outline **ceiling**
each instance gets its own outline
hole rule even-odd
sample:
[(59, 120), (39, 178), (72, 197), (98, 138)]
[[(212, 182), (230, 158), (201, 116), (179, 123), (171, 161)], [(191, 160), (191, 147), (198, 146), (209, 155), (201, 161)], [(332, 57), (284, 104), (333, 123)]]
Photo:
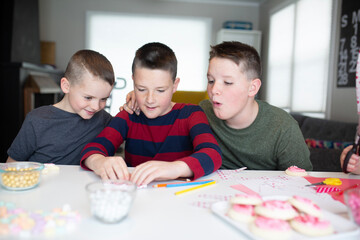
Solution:
[(233, 5), (242, 6), (240, 5), (249, 6), (259, 6), (259, 5), (268, 0), (162, 0), (165, 1), (179, 2), (198, 3), (214, 4), (225, 5)]

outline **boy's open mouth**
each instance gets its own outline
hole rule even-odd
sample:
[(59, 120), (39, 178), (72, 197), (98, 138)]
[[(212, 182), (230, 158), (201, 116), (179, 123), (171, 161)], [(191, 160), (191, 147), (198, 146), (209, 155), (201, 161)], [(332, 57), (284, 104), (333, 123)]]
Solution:
[(217, 106), (216, 107), (223, 105), (221, 103), (216, 101), (212, 101), (213, 106)]

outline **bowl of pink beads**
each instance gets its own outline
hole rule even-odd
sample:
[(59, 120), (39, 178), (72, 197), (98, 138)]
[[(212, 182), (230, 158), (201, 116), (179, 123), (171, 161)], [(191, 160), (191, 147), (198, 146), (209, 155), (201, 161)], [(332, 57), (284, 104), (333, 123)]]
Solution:
[(358, 187), (346, 190), (345, 193), (344, 197), (349, 211), (350, 218), (359, 226), (360, 226), (360, 186), (358, 186)]
[(40, 182), (41, 172), (44, 167), (44, 165), (40, 163), (34, 162), (12, 162), (10, 163), (4, 163), (0, 164), (0, 182), (2, 187), (9, 190), (25, 190), (33, 188), (37, 186)]

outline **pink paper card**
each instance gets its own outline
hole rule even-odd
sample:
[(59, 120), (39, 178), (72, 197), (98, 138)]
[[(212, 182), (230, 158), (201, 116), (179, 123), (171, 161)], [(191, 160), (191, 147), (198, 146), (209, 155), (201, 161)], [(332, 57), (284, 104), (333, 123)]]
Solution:
[(342, 191), (338, 188), (333, 186), (317, 186), (316, 191), (318, 193), (322, 193), (337, 192)]
[(242, 184), (236, 184), (238, 185), (233, 185), (231, 186), (232, 188), (247, 194), (252, 195), (259, 195), (258, 193), (247, 187)]

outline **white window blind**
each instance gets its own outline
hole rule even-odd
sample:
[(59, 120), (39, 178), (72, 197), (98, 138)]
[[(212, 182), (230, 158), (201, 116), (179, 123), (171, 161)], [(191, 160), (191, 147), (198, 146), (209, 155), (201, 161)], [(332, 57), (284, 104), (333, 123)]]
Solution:
[(267, 101), (274, 105), (288, 110), (292, 112), (313, 113), (325, 113), (329, 63), (331, 19), (331, 12), (332, 0), (299, 0), (272, 14), (270, 18), (270, 38), (269, 45), (268, 74)]
[[(143, 45), (149, 42), (161, 42), (169, 46), (176, 54), (178, 61), (178, 77), (180, 77), (180, 82), (178, 90), (199, 91), (205, 91), (207, 80), (206, 76), (211, 34), (211, 20), (207, 18), (183, 17), (151, 15), (128, 14), (105, 12), (93, 12), (91, 11), (87, 13), (86, 26), (86, 47), (101, 52), (111, 61), (117, 78), (125, 79), (128, 85), (123, 89), (114, 89), (112, 93), (110, 113), (113, 115), (117, 113), (120, 106), (124, 104), (126, 95), (129, 91), (133, 90), (133, 83), (131, 77), (131, 66), (136, 50)], [(123, 86), (123, 80), (118, 84)]]

